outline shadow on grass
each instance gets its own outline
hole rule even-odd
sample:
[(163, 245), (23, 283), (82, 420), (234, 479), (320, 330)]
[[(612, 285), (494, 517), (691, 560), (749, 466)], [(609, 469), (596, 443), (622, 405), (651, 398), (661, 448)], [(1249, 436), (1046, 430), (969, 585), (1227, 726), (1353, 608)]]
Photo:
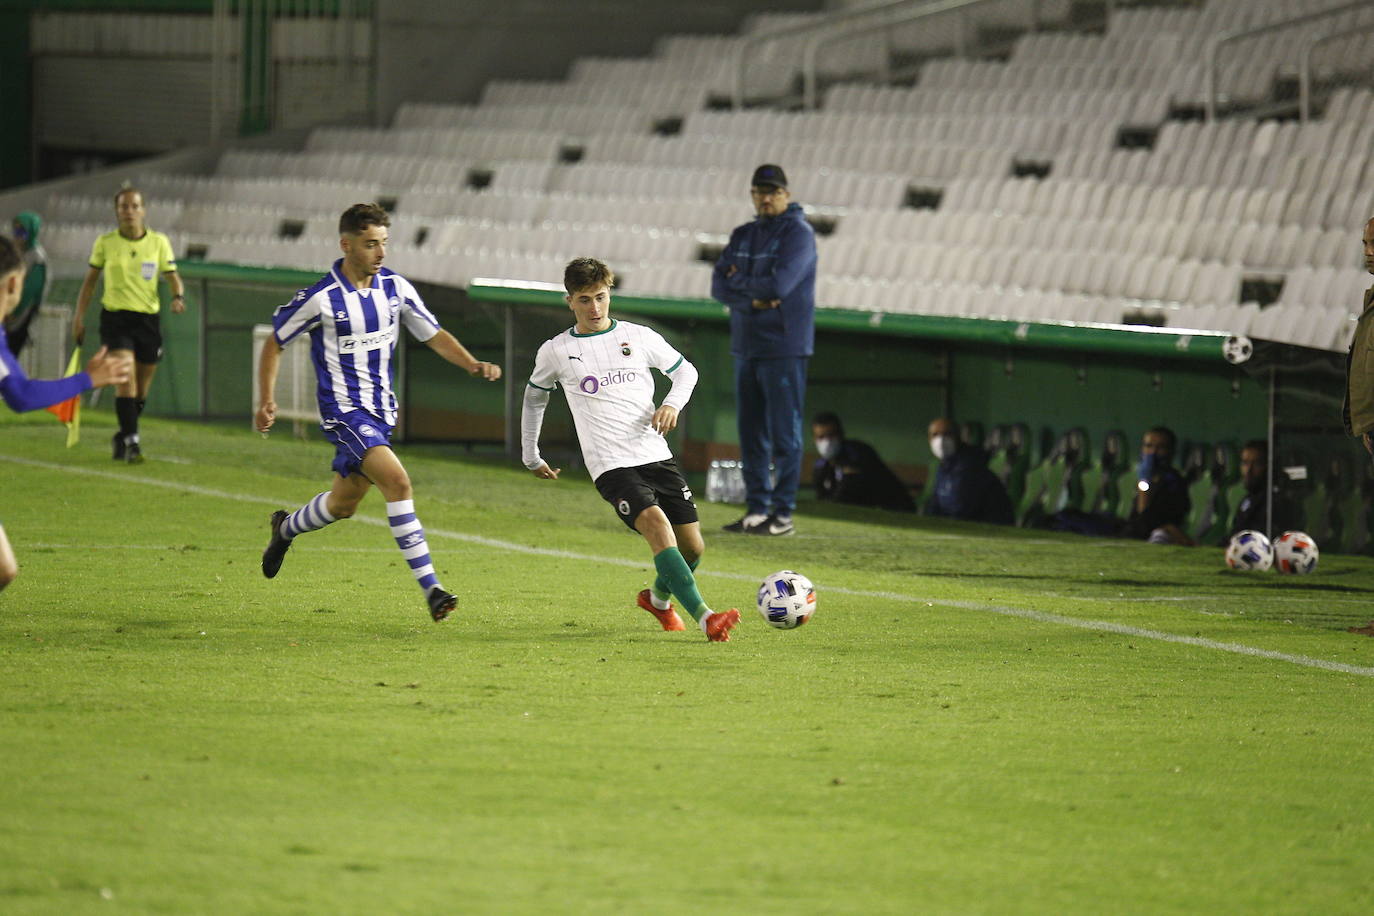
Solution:
[(957, 520), (950, 518), (892, 511), (882, 509), (840, 504), (812, 499), (799, 499), (796, 512), (798, 518), (862, 523), (868, 526), (917, 531), (942, 531), (954, 534), (1020, 538), (1036, 538), (1057, 532)]
[[(1209, 590), (1220, 586), (1230, 592), (1242, 590), (1251, 591), (1255, 589), (1274, 591), (1301, 593), (1374, 594), (1374, 588), (1311, 581), (1297, 578), (1285, 578), (1274, 581), (1257, 581), (1255, 574), (1236, 573), (1229, 570), (1218, 570), (1217, 575), (1223, 578), (1219, 581), (1205, 584)], [(1154, 578), (1146, 580), (1119, 578), (1086, 579), (1068, 580), (1117, 588), (1148, 589), (1154, 591), (1176, 589), (1182, 592), (1197, 587), (1196, 583), (1185, 582)]]
[[(922, 577), (936, 577), (958, 579), (970, 578), (975, 579), (986, 579), (1051, 580), (1059, 582), (1065, 581), (1065, 577), (1061, 575), (1041, 574), (1027, 574), (1003, 572), (988, 573), (974, 572), (965, 570), (953, 571), (923, 571), (915, 573)], [(1083, 579), (1083, 583), (1099, 584), (1104, 580), (1096, 579)]]

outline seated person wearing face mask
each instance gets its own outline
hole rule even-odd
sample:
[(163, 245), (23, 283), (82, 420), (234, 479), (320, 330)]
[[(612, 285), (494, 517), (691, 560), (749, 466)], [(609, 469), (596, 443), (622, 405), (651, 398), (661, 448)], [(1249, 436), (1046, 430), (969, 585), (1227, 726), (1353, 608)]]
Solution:
[(987, 454), (981, 449), (960, 443), (956, 437), (954, 424), (948, 418), (938, 418), (929, 424), (928, 431), (931, 451), (940, 462), (925, 507), (925, 514), (966, 520), (1008, 525), (1013, 524), (1013, 512), (1010, 500), (1002, 483), (987, 467)]
[(1177, 437), (1168, 427), (1158, 426), (1147, 431), (1143, 437), (1137, 472), (1137, 490), (1125, 531), (1125, 537), (1147, 540), (1151, 543), (1192, 546), (1195, 542), (1181, 529), (1192, 506), (1186, 482), (1171, 462), (1177, 446)]
[(818, 499), (854, 505), (877, 507), (904, 512), (915, 512), (915, 504), (907, 488), (883, 462), (876, 451), (865, 442), (846, 438), (840, 418), (834, 413), (818, 413), (813, 420), (813, 437), (820, 457), (814, 468), (813, 479)]

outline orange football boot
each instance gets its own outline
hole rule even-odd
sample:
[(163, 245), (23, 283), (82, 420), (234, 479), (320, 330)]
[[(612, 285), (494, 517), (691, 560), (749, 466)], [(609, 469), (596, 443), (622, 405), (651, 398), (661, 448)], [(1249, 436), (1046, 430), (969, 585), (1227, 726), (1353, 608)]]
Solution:
[(660, 610), (652, 604), (650, 590), (646, 588), (639, 592), (637, 598), (637, 605), (647, 611), (655, 617), (665, 631), (684, 631), (685, 627), (683, 622), (671, 604), (666, 610)]

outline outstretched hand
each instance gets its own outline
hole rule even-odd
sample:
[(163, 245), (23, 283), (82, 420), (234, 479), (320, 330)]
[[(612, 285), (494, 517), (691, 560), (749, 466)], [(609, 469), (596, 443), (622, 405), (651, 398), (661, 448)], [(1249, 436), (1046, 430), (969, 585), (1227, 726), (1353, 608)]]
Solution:
[(107, 347), (102, 346), (87, 363), (86, 372), (90, 376), (94, 387), (123, 384), (129, 381), (132, 371), (132, 360), (129, 356), (114, 357), (109, 355)]
[(468, 370), (470, 375), (481, 378), (488, 381), (495, 381), (501, 378), (502, 371), (500, 366), (494, 363), (482, 361), (478, 361), (472, 368)]

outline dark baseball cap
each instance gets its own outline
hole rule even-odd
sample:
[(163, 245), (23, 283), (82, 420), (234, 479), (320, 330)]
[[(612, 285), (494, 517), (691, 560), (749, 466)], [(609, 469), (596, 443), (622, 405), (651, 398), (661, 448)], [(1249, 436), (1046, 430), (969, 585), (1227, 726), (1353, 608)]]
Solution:
[(764, 164), (756, 168), (751, 179), (751, 186), (771, 186), (786, 189), (788, 185), (785, 173), (780, 166), (772, 164)]

